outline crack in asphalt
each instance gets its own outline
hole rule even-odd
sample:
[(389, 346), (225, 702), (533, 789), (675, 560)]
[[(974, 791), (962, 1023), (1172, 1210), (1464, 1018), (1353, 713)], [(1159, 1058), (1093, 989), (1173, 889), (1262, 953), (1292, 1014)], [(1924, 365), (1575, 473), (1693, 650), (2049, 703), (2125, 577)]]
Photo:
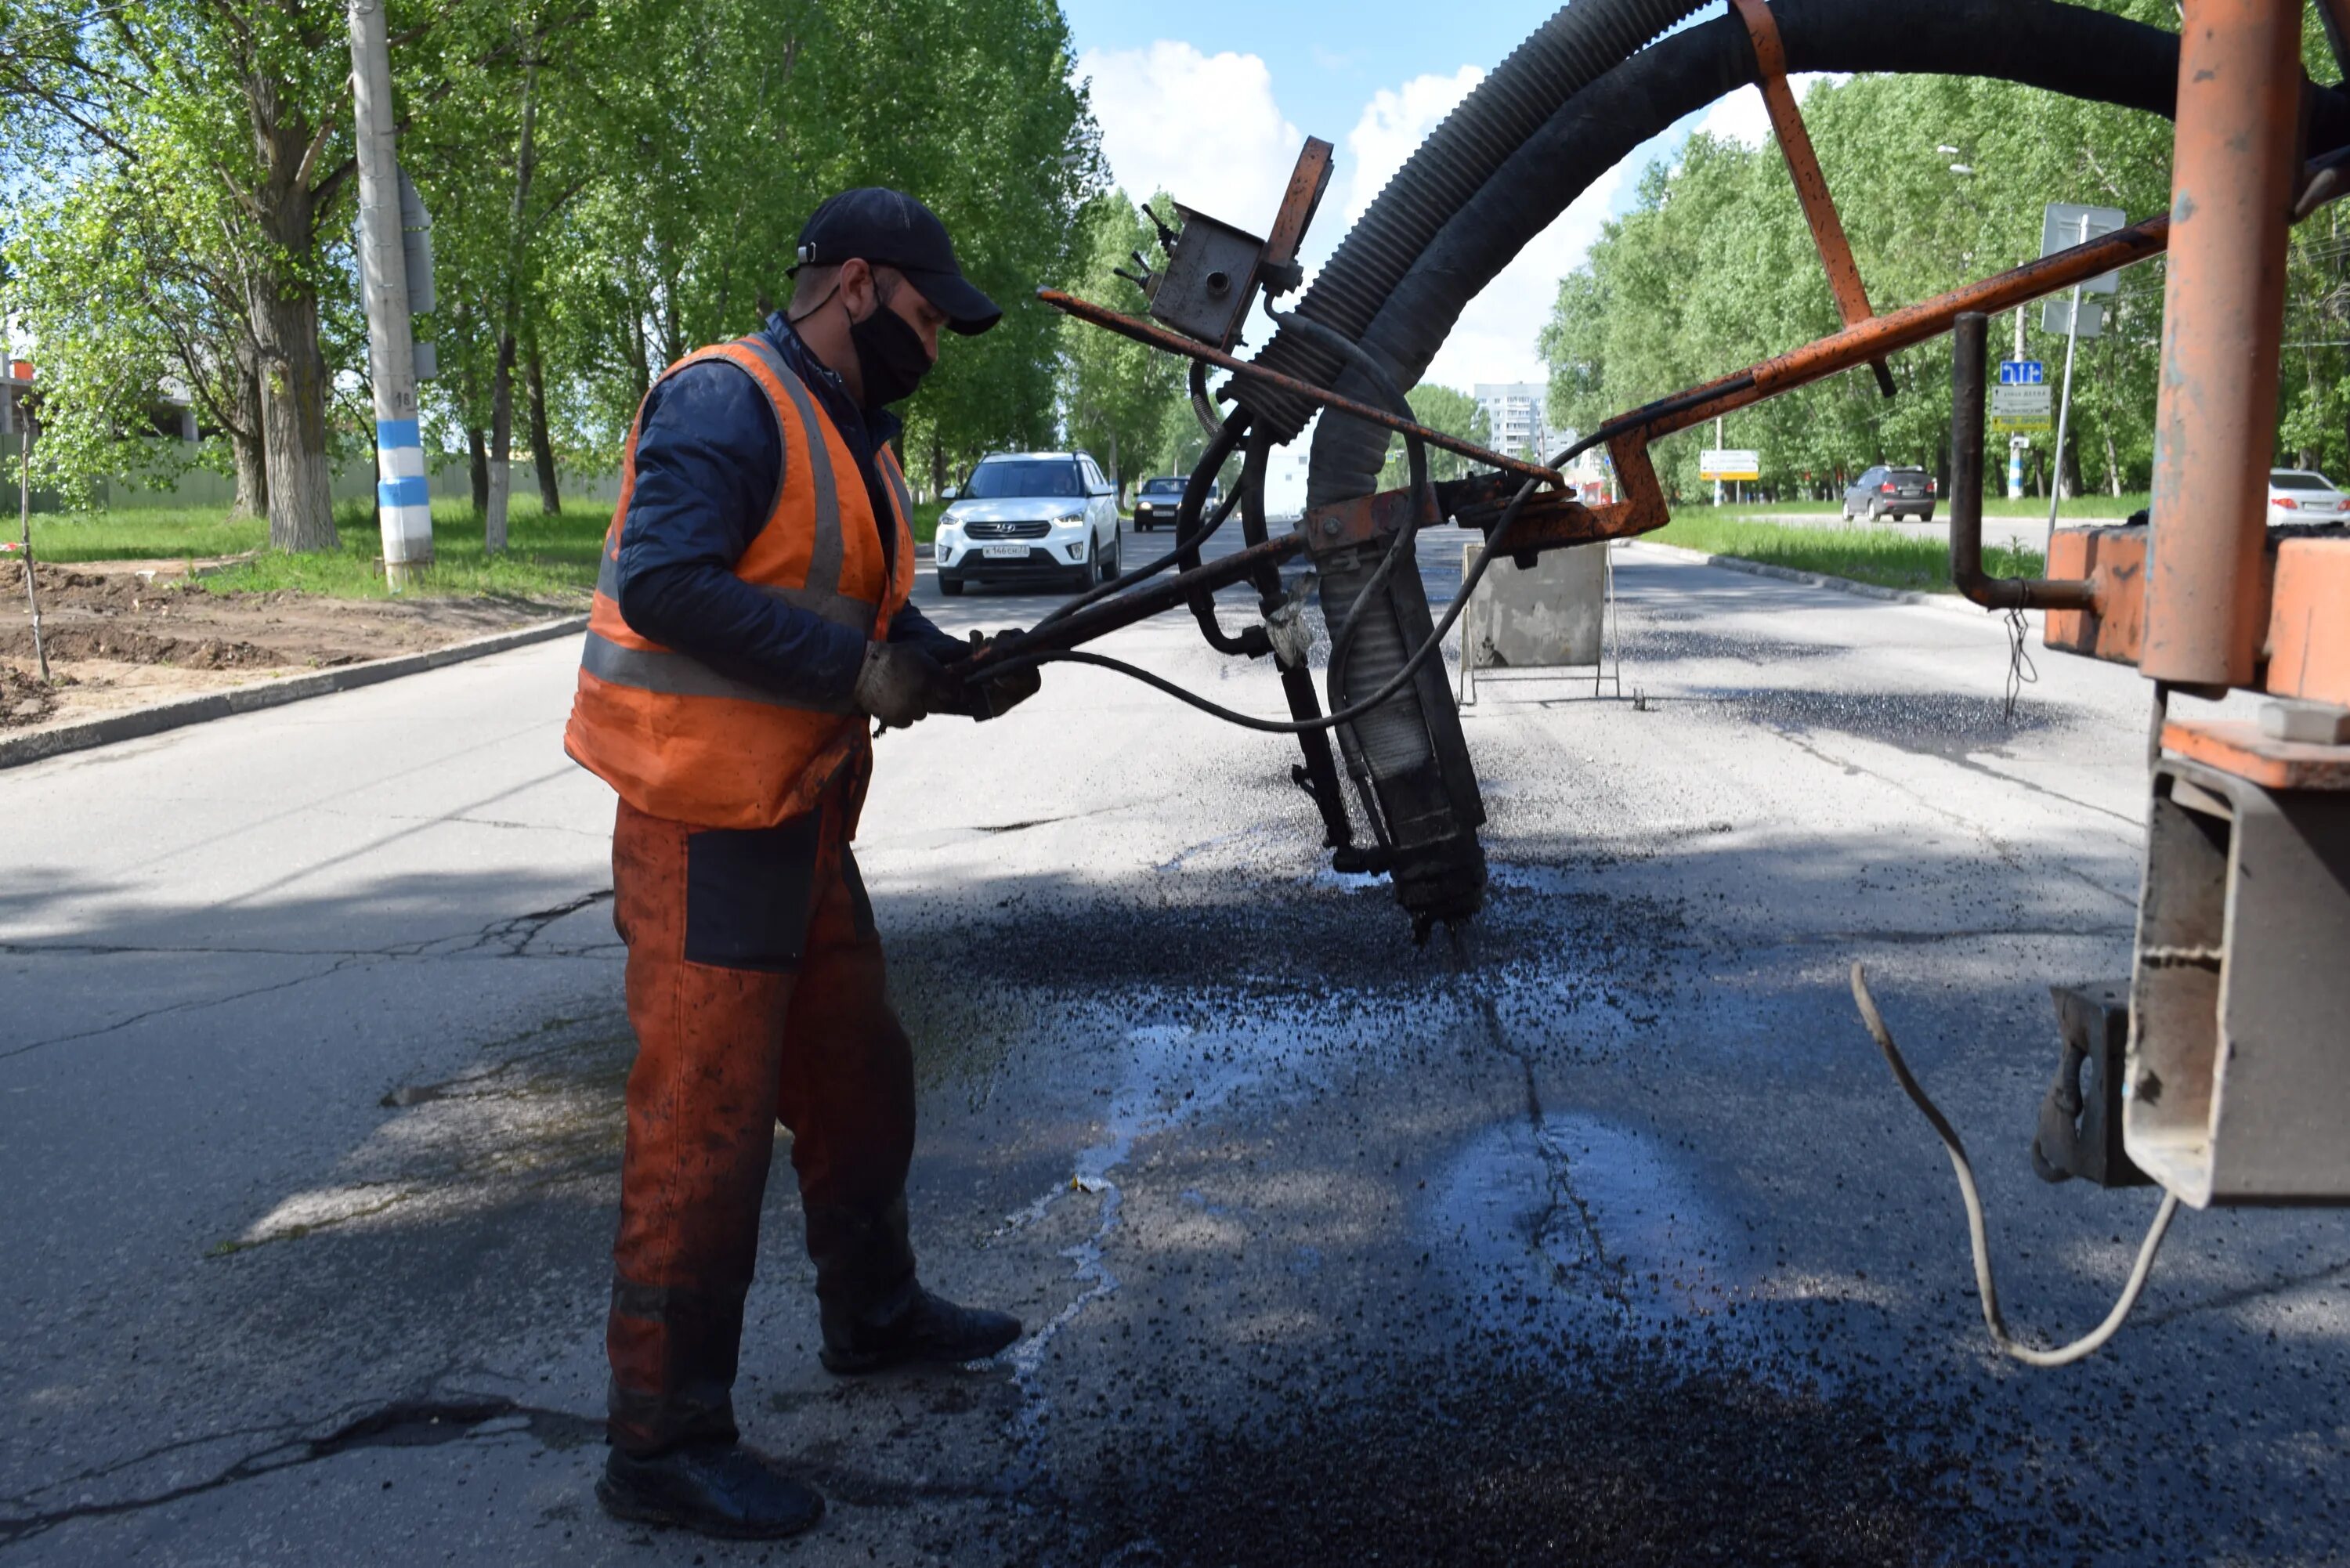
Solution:
[(496, 921), (484, 928), (469, 946), (457, 951), (477, 951), (501, 940), (507, 945), (504, 956), (522, 957), (531, 942), (549, 926), (571, 915), (614, 898), (614, 888), (608, 887), (581, 896), (559, 905)]
[[(0, 1545), (11, 1545), (74, 1521), (142, 1512), (363, 1448), (432, 1446), (471, 1438), (487, 1423), (520, 1416), (527, 1430), (548, 1448), (574, 1447), (603, 1436), (603, 1419), (519, 1403), (498, 1395), (440, 1399), (401, 1398), (361, 1411), (319, 1438), (277, 1441), (240, 1458), (208, 1478), (141, 1496), (0, 1516)], [(185, 1446), (242, 1434), (234, 1432), (165, 1445), (99, 1470), (62, 1479), (13, 1501), (99, 1474), (111, 1473)], [(292, 1430), (287, 1424), (251, 1432)]]
[(0, 1061), (7, 1061), (52, 1045), (104, 1036), (158, 1017), (222, 1006), (249, 998), (287, 990), (330, 977), (360, 960), (346, 959), (315, 973), (244, 990), (215, 997), (175, 1002), (144, 1011), (108, 1024), (40, 1040), (0, 1053)]
[(1561, 1215), (1571, 1212), (1594, 1261), (1598, 1292), (1627, 1314), (1630, 1310), (1624, 1262), (1610, 1257), (1596, 1214), (1575, 1188), (1572, 1179), (1571, 1158), (1549, 1127), (1531, 1056), (1509, 1039), (1491, 994), (1468, 988), (1468, 956), (1464, 940), (1455, 933), (1454, 952), (1462, 986), (1490, 1046), (1515, 1062), (1522, 1072), (1529, 1131), (1545, 1173), (1546, 1202), (1534, 1216), (1530, 1232), (1535, 1246), (1551, 1262), (1554, 1280), (1565, 1284), (1569, 1266), (1558, 1260), (1546, 1244), (1558, 1227)]
[(497, 958), (566, 959), (590, 956), (621, 945), (605, 942), (531, 954), (529, 946), (547, 927), (570, 915), (613, 898), (613, 889), (606, 888), (550, 908), (497, 919), (481, 928), (462, 947), (447, 945), (457, 939), (443, 937), (391, 944), (380, 949), (277, 952), (272, 950), (77, 947), (0, 943), (0, 951), (15, 956), (44, 952), (69, 952), (80, 957), (132, 954), (255, 954), (271, 956), (336, 958), (337, 961), (316, 972), (212, 997), (177, 1002), (151, 1008), (100, 1026), (38, 1040), (0, 1052), (2, 1062), (49, 1046), (107, 1035), (161, 1016), (213, 1008), (330, 978), (355, 965), (371, 962), (455, 959), (503, 943)]

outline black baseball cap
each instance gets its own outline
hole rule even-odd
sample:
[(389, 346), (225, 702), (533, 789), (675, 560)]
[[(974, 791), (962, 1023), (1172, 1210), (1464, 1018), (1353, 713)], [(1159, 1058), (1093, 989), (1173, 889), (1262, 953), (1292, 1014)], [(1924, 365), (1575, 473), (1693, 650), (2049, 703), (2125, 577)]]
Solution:
[(896, 269), (931, 304), (945, 314), (953, 330), (967, 337), (984, 333), (1001, 318), (1002, 309), (963, 276), (944, 224), (925, 203), (899, 191), (868, 186), (840, 192), (820, 204), (800, 232), (795, 266), (833, 266), (855, 258)]

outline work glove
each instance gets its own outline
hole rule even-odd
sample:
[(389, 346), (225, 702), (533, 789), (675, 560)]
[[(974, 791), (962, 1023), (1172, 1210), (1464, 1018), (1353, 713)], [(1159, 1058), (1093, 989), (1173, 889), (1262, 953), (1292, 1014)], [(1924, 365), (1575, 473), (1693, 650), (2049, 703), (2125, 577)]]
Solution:
[(855, 682), (852, 699), (857, 707), (886, 726), (905, 728), (937, 711), (958, 711), (962, 692), (937, 662), (915, 646), (904, 643), (873, 642), (868, 645)]
[[(955, 710), (982, 722), (1003, 714), (1041, 690), (1041, 670), (1033, 665), (964, 684), (965, 705)], [(970, 634), (972, 658), (995, 648), (999, 642), (1008, 639), (1015, 641), (1025, 633), (1020, 628), (1012, 628), (989, 637), (974, 631)]]

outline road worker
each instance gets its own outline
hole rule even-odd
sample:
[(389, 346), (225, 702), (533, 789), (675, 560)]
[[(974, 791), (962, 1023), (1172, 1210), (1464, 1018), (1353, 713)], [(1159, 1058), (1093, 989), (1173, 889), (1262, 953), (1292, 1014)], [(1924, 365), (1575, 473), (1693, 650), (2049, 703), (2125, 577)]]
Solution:
[(947, 671), (976, 648), (941, 632), (909, 602), (915, 575), (909, 486), (889, 444), (901, 428), (886, 408), (910, 394), (937, 358), (940, 332), (984, 333), (1002, 312), (962, 275), (943, 224), (923, 202), (889, 189), (855, 189), (825, 202), (801, 232), (791, 303), (755, 334), (688, 355), (645, 397), (627, 449), (619, 504), (606, 542), (566, 749), (619, 794), (614, 837), (615, 921), (628, 949), (625, 997), (639, 1048), (629, 1080), (620, 1213), (608, 1330), (609, 1456), (598, 1495), (612, 1514), (738, 1538), (786, 1536), (817, 1521), (823, 1500), (740, 1441), (730, 1398), (777, 1120), (791, 1131), (827, 1370), (850, 1376), (913, 1362), (963, 1363), (1000, 1353), (1021, 1331), (1013, 1316), (957, 1306), (918, 1283), (904, 1199), (916, 1117), (910, 1044), (889, 1003), (872, 912), (850, 846), (871, 770), (873, 723), (905, 727), (936, 711), (989, 718), (1037, 689), (1034, 671), (968, 687)]

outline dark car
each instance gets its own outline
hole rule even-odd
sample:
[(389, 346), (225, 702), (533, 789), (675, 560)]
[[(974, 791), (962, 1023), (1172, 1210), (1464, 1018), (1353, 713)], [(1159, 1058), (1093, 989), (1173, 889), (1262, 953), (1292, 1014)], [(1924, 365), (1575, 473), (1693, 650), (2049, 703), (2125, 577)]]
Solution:
[(1931, 521), (1934, 510), (1934, 486), (1923, 468), (1879, 465), (1867, 468), (1844, 493), (1842, 511), (1846, 520), (1865, 516), (1873, 521), (1908, 516), (1922, 521)]
[[(1159, 476), (1145, 481), (1138, 490), (1133, 508), (1134, 526), (1138, 532), (1149, 531), (1160, 526), (1171, 526), (1176, 523), (1187, 480), (1180, 476)], [(1211, 485), (1205, 504), (1211, 508), (1222, 499), (1217, 487)]]

